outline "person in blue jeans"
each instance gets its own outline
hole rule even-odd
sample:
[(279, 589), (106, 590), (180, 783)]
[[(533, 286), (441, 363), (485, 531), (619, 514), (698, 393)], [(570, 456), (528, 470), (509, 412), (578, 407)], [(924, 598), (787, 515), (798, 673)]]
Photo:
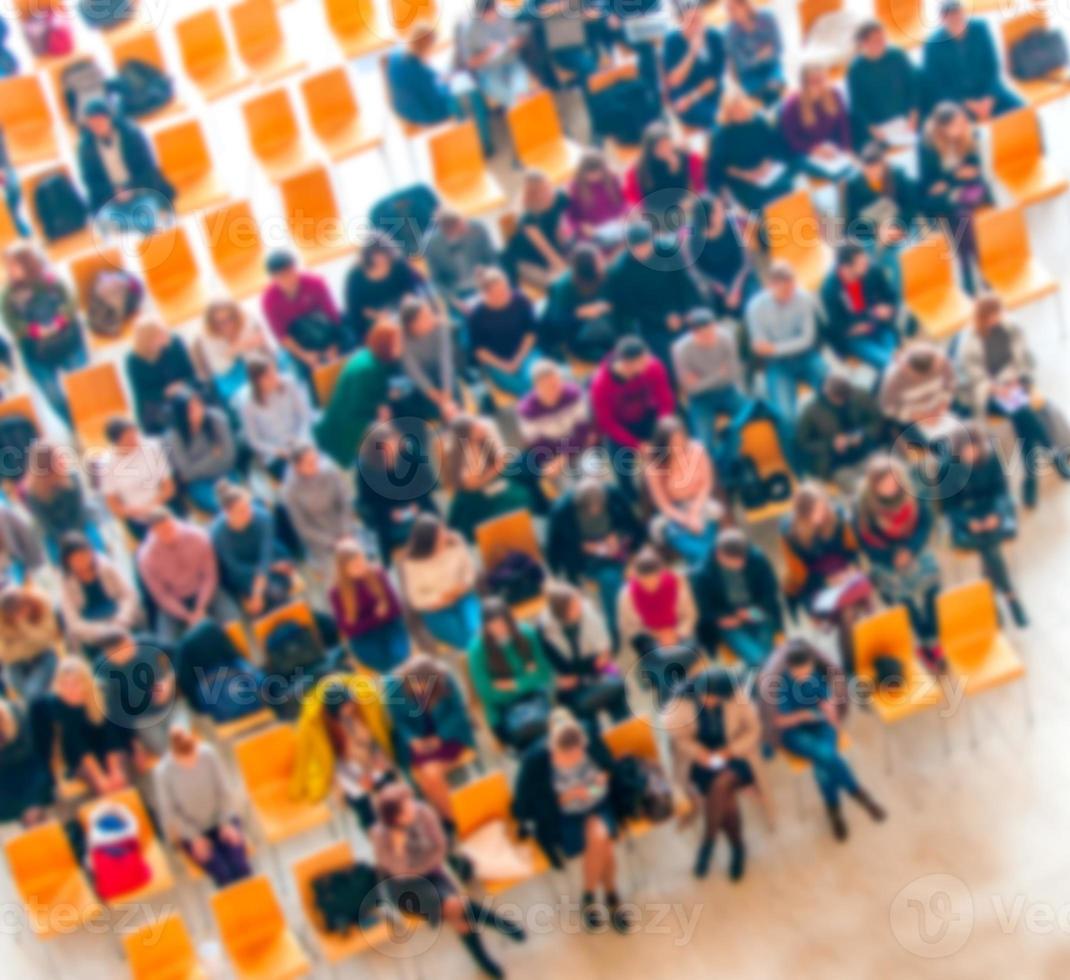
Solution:
[(849, 832), (840, 807), (841, 794), (845, 793), (857, 801), (876, 822), (886, 819), (886, 812), (859, 783), (851, 767), (840, 753), (838, 745), (841, 712), (831, 697), (828, 676), (819, 666), (819, 656), (807, 640), (795, 639), (790, 641), (785, 659), (785, 669), (780, 675), (776, 692), (775, 721), (783, 748), (795, 755), (809, 760), (828, 813), (834, 837), (839, 841), (845, 841)]
[(511, 395), (519, 397), (531, 390), (531, 370), (540, 355), (536, 347), (538, 329), (533, 305), (524, 293), (512, 287), (507, 276), (499, 267), (482, 269), (477, 277), (481, 298), (468, 316), (468, 334), (472, 355), (494, 386)]

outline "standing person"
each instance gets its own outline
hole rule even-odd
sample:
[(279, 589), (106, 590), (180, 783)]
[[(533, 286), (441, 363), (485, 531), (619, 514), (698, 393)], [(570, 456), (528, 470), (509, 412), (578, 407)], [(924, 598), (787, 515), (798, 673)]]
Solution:
[(762, 733), (759, 716), (742, 683), (726, 670), (710, 669), (695, 676), (679, 690), (663, 712), (662, 723), (669, 733), (674, 765), (679, 779), (688, 787), (689, 793), (701, 806), (704, 823), (703, 834), (693, 867), (694, 876), (701, 879), (708, 875), (718, 837), (723, 832), (730, 846), (729, 877), (735, 883), (743, 878), (746, 864), (746, 849), (743, 837), (743, 817), (738, 798), (740, 791), (752, 787), (758, 787), (768, 822), (772, 824), (772, 804), (768, 786), (764, 785), (764, 774), (759, 749)]
[(857, 146), (863, 146), (873, 140), (882, 145), (901, 146), (917, 133), (921, 100), (919, 72), (903, 50), (888, 44), (886, 31), (880, 21), (866, 21), (855, 32), (856, 55), (848, 67), (847, 78), (848, 101), (853, 115), (852, 130)]
[(215, 749), (198, 739), (185, 726), (173, 725), (170, 730), (168, 751), (160, 760), (153, 772), (159, 821), (167, 837), (178, 844), (194, 863), (210, 876), (217, 887), (224, 887), (251, 875), (247, 844), (230, 786), (230, 780)]
[(779, 112), (779, 128), (785, 143), (795, 162), (816, 177), (838, 179), (847, 175), (851, 169), (848, 157), (853, 147), (847, 107), (843, 97), (830, 81), (827, 69), (823, 65), (809, 64), (801, 69), (799, 90), (786, 98)]
[(31, 379), (60, 417), (69, 424), (70, 417), (62, 381), (62, 374), (85, 366), (87, 359), (85, 342), (73, 298), (43, 257), (34, 249), (25, 245), (15, 245), (5, 253), (4, 260), (7, 281), (0, 302), (4, 324), (16, 343)]
[(716, 29), (706, 25), (704, 8), (697, 4), (684, 8), (680, 15), (680, 26), (665, 37), (662, 50), (663, 73), (668, 91), (668, 102), (674, 114), (685, 126), (702, 129), (712, 129), (722, 92), (726, 61), (723, 38)]
[(333, 614), (340, 633), (354, 657), (363, 667), (380, 674), (386, 674), (406, 661), (410, 654), (410, 643), (399, 598), (383, 567), (368, 559), (358, 542), (352, 538), (344, 538), (336, 545), (334, 583), (329, 594)]
[(724, 196), (706, 193), (697, 201), (691, 215), (691, 223), (686, 243), (686, 253), (695, 280), (708, 305), (720, 315), (740, 321), (747, 303), (761, 286), (751, 254), (744, 244), (745, 226), (740, 214), (729, 212)]
[(83, 648), (91, 659), (98, 655), (100, 643), (109, 635), (120, 630), (131, 631), (142, 624), (143, 612), (140, 599), (134, 586), (110, 559), (94, 550), (89, 541), (79, 533), (65, 535), (61, 543), (58, 563), (61, 571), (60, 604), (66, 635)]
[(330, 566), (337, 543), (356, 531), (357, 526), (351, 483), (338, 467), (310, 443), (304, 443), (295, 448), (280, 494), (281, 501), (311, 565), (321, 570)]
[(426, 285), (422, 277), (411, 266), (388, 235), (378, 231), (363, 244), (356, 260), (347, 274), (345, 282), (345, 316), (358, 344), (364, 343), (371, 327), (380, 320), (396, 316), (405, 297), (426, 294)]
[(260, 322), (250, 315), (237, 303), (231, 300), (218, 300), (209, 304), (205, 311), (201, 328), (193, 344), (191, 354), (202, 378), (213, 387), (223, 404), (228, 405), (247, 382), (247, 363), (250, 356), (260, 354), (269, 357), (273, 356), (266, 334)]
[(567, 256), (576, 235), (566, 218), (569, 202), (566, 192), (557, 188), (542, 171), (530, 170), (524, 175), (520, 198), (519, 213), (516, 230), (506, 245), (504, 258), (517, 283), (543, 289), (566, 268)]
[(311, 438), (313, 411), (307, 391), (298, 381), (280, 372), (275, 360), (257, 352), (247, 359), (248, 384), (239, 397), (238, 410), (242, 433), (260, 463), (275, 480), (284, 478), (294, 450)]
[(397, 781), (380, 792), (376, 800), (379, 819), (370, 831), (376, 866), (383, 880), (381, 886), (388, 900), (410, 914), (416, 914), (435, 925), (445, 921), (454, 929), (482, 972), (495, 980), (504, 977), (504, 971), (486, 950), (478, 929), (487, 924), (517, 943), (527, 938), (520, 925), (461, 894), (445, 871), (448, 849), (448, 842), (437, 813), (427, 804), (416, 800), (410, 787)]
[(234, 479), (237, 459), (237, 450), (229, 419), (222, 409), (207, 405), (194, 389), (182, 386), (172, 390), (168, 403), (169, 426), (162, 442), (182, 492), (193, 507), (205, 514), (214, 515), (218, 510), (215, 488), (220, 479)]
[(480, 300), (470, 313), (468, 320), (468, 338), (473, 357), (493, 384), (510, 395), (521, 396), (529, 390), (531, 384), (530, 369), (538, 355), (536, 348), (537, 326), (531, 302), (523, 293), (512, 288), (504, 272), (497, 268), (487, 268), (478, 275)]
[(131, 535), (138, 541), (143, 540), (148, 528), (149, 516), (160, 507), (177, 506), (177, 486), (164, 448), (159, 440), (142, 436), (135, 424), (126, 418), (116, 417), (108, 421), (105, 428), (105, 438), (111, 447), (102, 459), (100, 488), (110, 511), (124, 522)]
[(70, 455), (52, 442), (36, 441), (30, 449), (30, 465), (23, 484), (24, 501), (42, 533), (45, 550), (53, 564), (58, 561), (61, 541), (66, 534), (77, 533), (85, 535), (99, 552), (107, 551), (99, 526), (100, 517), (87, 500), (81, 481), (70, 465)]
[(726, 10), (729, 22), (725, 32), (724, 43), (727, 56), (737, 80), (744, 92), (768, 106), (775, 104), (782, 94), (785, 84), (781, 59), (783, 47), (776, 15), (769, 9), (757, 9), (750, 0), (728, 0)]
[(510, 108), (533, 88), (533, 81), (520, 55), (527, 41), (526, 28), (516, 18), (504, 15), (499, 8), (498, 0), (475, 0), (472, 15), (459, 23), (457, 35), (459, 63), (474, 74), (480, 90), (489, 105)]
[(52, 685), (62, 639), (55, 614), (47, 596), (35, 587), (9, 584), (0, 591), (0, 663), (3, 667), (4, 682), (28, 705), (46, 693)]
[(148, 435), (161, 435), (169, 425), (169, 398), (182, 386), (190, 387), (196, 384), (195, 368), (182, 336), (169, 330), (159, 321), (147, 317), (139, 320), (133, 331), (130, 350), (125, 358), (125, 369), (134, 398), (135, 415), (143, 432)]
[(562, 858), (583, 857), (581, 915), (585, 928), (593, 932), (604, 929), (608, 921), (619, 934), (633, 932), (635, 924), (631, 911), (621, 903), (618, 890), (615, 845), (618, 834), (618, 820), (612, 804), (611, 785), (613, 757), (601, 740), (592, 737), (566, 709), (556, 709), (551, 716), (547, 739), (529, 750), (522, 759), (514, 793), (513, 816), (523, 825), (531, 828), (541, 848), (555, 866), (563, 864)]

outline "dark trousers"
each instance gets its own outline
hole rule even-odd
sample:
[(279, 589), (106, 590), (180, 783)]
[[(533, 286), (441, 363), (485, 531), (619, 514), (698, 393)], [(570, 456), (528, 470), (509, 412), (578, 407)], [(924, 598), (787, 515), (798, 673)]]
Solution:
[(213, 828), (202, 835), (212, 843), (212, 853), (207, 861), (201, 862), (194, 858), (188, 841), (181, 842), (183, 849), (213, 880), (216, 885), (221, 887), (235, 882), (251, 875), (245, 844), (235, 846), (224, 841), (219, 834), (219, 828)]

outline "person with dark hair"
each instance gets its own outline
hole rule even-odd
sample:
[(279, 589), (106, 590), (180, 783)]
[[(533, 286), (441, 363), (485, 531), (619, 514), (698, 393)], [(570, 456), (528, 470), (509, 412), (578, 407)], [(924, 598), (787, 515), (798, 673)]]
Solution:
[(723, 89), (726, 60), (723, 38), (716, 29), (706, 24), (704, 9), (698, 4), (683, 7), (680, 16), (679, 27), (665, 37), (662, 48), (662, 62), (669, 106), (675, 115), (685, 126), (702, 129), (712, 128)]
[(237, 407), (242, 436), (267, 472), (277, 480), (284, 478), (293, 450), (310, 439), (313, 419), (313, 410), (305, 387), (293, 378), (281, 372), (274, 359), (260, 354), (251, 354), (247, 361), (248, 383), (239, 396)]
[(566, 217), (569, 205), (567, 193), (560, 189), (540, 170), (530, 170), (524, 175), (521, 189), (516, 229), (506, 244), (503, 259), (513, 278), (517, 283), (543, 290), (566, 268), (567, 256), (576, 235)]
[(466, 317), (478, 298), (477, 273), (482, 268), (499, 264), (498, 252), (484, 223), (468, 219), (451, 208), (443, 207), (436, 213), (434, 223), (426, 235), (423, 255), (429, 270), (431, 282), (437, 293), (448, 303), (452, 316)]
[(12, 692), (28, 704), (46, 693), (50, 687), (54, 676), (62, 638), (55, 613), (48, 595), (33, 585), (9, 584), (0, 589), (0, 665), (5, 683)]
[(182, 492), (196, 509), (207, 514), (214, 514), (219, 510), (214, 487), (220, 479), (235, 479), (237, 450), (229, 419), (222, 409), (206, 405), (197, 390), (182, 386), (172, 392), (169, 402), (170, 425), (164, 437), (163, 444)]
[(103, 457), (100, 474), (100, 488), (110, 510), (115, 516), (123, 521), (133, 537), (140, 542), (147, 530), (149, 515), (163, 505), (175, 506), (177, 495), (176, 483), (164, 448), (158, 440), (142, 436), (135, 424), (127, 418), (113, 417), (105, 425), (105, 438), (111, 447)]
[(772, 825), (772, 797), (764, 778), (764, 769), (759, 750), (762, 734), (759, 716), (740, 679), (727, 671), (711, 668), (697, 675), (681, 688), (662, 712), (662, 724), (669, 733), (674, 765), (679, 780), (688, 787), (689, 794), (702, 809), (703, 834), (693, 868), (694, 877), (705, 878), (709, 871), (718, 837), (723, 832), (730, 846), (729, 877), (734, 882), (741, 880), (745, 872), (746, 850), (743, 838), (743, 820), (738, 798), (739, 792), (752, 786), (758, 789), (768, 823)]
[(53, 564), (59, 560), (61, 540), (69, 533), (78, 533), (88, 538), (96, 550), (103, 552), (107, 550), (100, 528), (100, 517), (95, 508), (87, 499), (81, 480), (71, 467), (73, 456), (57, 444), (37, 439), (31, 446), (29, 452), (29, 465), (21, 487), (23, 501), (41, 531), (45, 549)]
[(505, 973), (483, 945), (480, 930), (487, 925), (515, 942), (523, 942), (527, 935), (517, 922), (496, 912), (485, 903), (479, 903), (460, 892), (445, 870), (448, 853), (448, 841), (438, 816), (428, 804), (417, 800), (406, 783), (395, 782), (380, 792), (375, 800), (379, 818), (369, 833), (374, 852), (376, 866), (382, 880), (381, 888), (387, 900), (406, 914), (419, 916), (437, 926), (444, 921), (455, 931), (483, 973), (495, 980), (501, 980)]
[(528, 41), (527, 25), (520, 23), (517, 18), (504, 15), (499, 8), (498, 0), (476, 0), (471, 16), (462, 20), (457, 29), (458, 63), (473, 74), (484, 97), (490, 104), (510, 108), (533, 88), (533, 80), (525, 65), (522, 55)]
[(689, 195), (701, 192), (704, 183), (700, 157), (674, 138), (671, 129), (663, 123), (655, 121), (643, 130), (638, 158), (625, 175), (623, 186), (625, 200), (630, 204), (654, 215), (661, 215), (678, 206), (686, 207)]
[(982, 17), (969, 17), (962, 0), (941, 0), (939, 11), (941, 25), (926, 39), (923, 49), (923, 69), (930, 92), (960, 104), (977, 122), (985, 122), (998, 115), (1023, 106), (1024, 102), (1006, 83), (1001, 76), (1000, 57), (991, 30)]
[(493, 385), (510, 395), (521, 396), (531, 388), (530, 368), (539, 355), (536, 349), (537, 327), (534, 309), (529, 299), (519, 290), (513, 288), (504, 272), (497, 267), (481, 270), (477, 277), (481, 297), (468, 316), (468, 340), (473, 358)]
[[(641, 339), (628, 336), (621, 339), (595, 372), (590, 385), (590, 396), (594, 421), (611, 450), (649, 448), (658, 420), (675, 413), (676, 403), (668, 372), (664, 364), (652, 354)], [(622, 480), (622, 485), (630, 486), (630, 481)]]
[(449, 322), (426, 296), (411, 295), (402, 300), (399, 312), (399, 320), (404, 336), (404, 347), (401, 360), (402, 367), (413, 388), (410, 400), (413, 414), (426, 421), (448, 421), (458, 412), (459, 393), (457, 383), (454, 350), (454, 339)]
[(947, 417), (955, 393), (955, 375), (950, 360), (942, 349), (927, 341), (916, 340), (897, 352), (895, 359), (882, 378), (878, 398), (882, 414), (890, 422), (892, 438), (905, 434), (914, 443), (925, 446), (929, 444), (930, 435), (939, 434)]
[(888, 44), (886, 31), (879, 21), (871, 20), (860, 25), (855, 33), (856, 55), (848, 67), (847, 76), (848, 101), (853, 118), (852, 130), (856, 144), (861, 147), (873, 139), (884, 145), (897, 145), (917, 131), (921, 101), (920, 73), (903, 50)]
[(356, 261), (350, 269), (345, 280), (345, 317), (354, 333), (357, 344), (364, 343), (368, 332), (373, 325), (383, 319), (395, 317), (405, 297), (428, 294), (425, 281), (412, 267), (386, 233), (376, 233), (363, 244)]
[(143, 612), (140, 599), (134, 586), (108, 557), (98, 552), (84, 536), (71, 532), (61, 540), (58, 564), (61, 570), (60, 603), (66, 635), (92, 658), (98, 654), (100, 641), (115, 630), (133, 630), (142, 624)]
[(25, 828), (41, 823), (46, 817), (55, 797), (51, 768), (47, 760), (38, 755), (27, 705), (0, 696), (0, 824), (6, 825), (17, 821)]
[[(915, 182), (902, 168), (890, 162), (882, 145), (876, 141), (868, 141), (859, 153), (859, 168), (842, 183), (846, 235), (872, 248), (879, 261), (884, 252), (894, 253), (911, 237), (918, 206), (918, 194)], [(894, 282), (898, 286), (898, 262)]]
[(125, 358), (125, 368), (133, 396), (136, 417), (143, 432), (148, 435), (161, 435), (169, 426), (169, 399), (180, 386), (192, 387), (198, 383), (195, 368), (181, 334), (171, 331), (159, 321), (145, 316), (138, 321), (133, 330), (130, 349)]
[(780, 600), (781, 590), (771, 562), (757, 546), (753, 545), (738, 528), (725, 528), (718, 533), (715, 545), (704, 564), (692, 579), (692, 588), (699, 611), (698, 635), (708, 650), (715, 650), (721, 642), (751, 670), (758, 670), (771, 650), (776, 636), (784, 627)]
[(163, 215), (171, 213), (176, 192), (159, 167), (147, 138), (136, 123), (114, 112), (104, 98), (93, 98), (86, 102), (80, 111), (77, 156), (83, 184), (88, 192), (90, 209), (102, 220), (122, 231), (132, 229), (147, 235), (157, 226)]
[(539, 347), (548, 355), (564, 354), (586, 365), (598, 364), (609, 352), (618, 338), (617, 321), (609, 298), (605, 262), (599, 249), (593, 244), (581, 243), (572, 252), (567, 269), (551, 283), (539, 328)]
[(824, 310), (826, 335), (830, 346), (842, 357), (862, 360), (880, 374), (888, 367), (899, 344), (899, 322), (902, 316), (901, 299), (879, 266), (873, 263), (860, 245), (850, 243), (838, 247), (834, 267), (826, 276), (820, 290), (820, 299)]
[(804, 470), (825, 481), (833, 480), (843, 470), (850, 471), (870, 455), (880, 444), (884, 423), (877, 401), (868, 389), (853, 383), (845, 370), (835, 367), (827, 375), (821, 387), (801, 411), (796, 427), (795, 440)]
[(772, 680), (775, 684), (760, 683), (760, 696), (770, 700), (774, 730), (782, 747), (793, 754), (810, 761), (813, 774), (825, 803), (834, 836), (840, 842), (847, 840), (848, 829), (841, 810), (840, 796), (845, 793), (857, 802), (877, 823), (886, 819), (886, 812), (860, 784), (852, 769), (839, 752), (839, 731), (846, 706), (832, 687), (832, 673), (822, 655), (805, 639), (788, 640), (770, 662), (764, 680)]
[(745, 223), (739, 214), (730, 211), (722, 195), (706, 194), (699, 198), (692, 210), (690, 226), (685, 246), (693, 277), (710, 307), (720, 315), (741, 321), (745, 305), (761, 286), (750, 252), (744, 244)]
[(573, 381), (567, 380), (557, 362), (541, 358), (532, 368), (532, 391), (521, 399), (516, 408), (520, 441), (533, 472), (538, 476), (544, 494), (554, 500), (564, 486), (569, 468), (578, 463), (582, 453), (598, 441), (597, 433), (593, 426), (583, 389)]
[(522, 750), (544, 733), (554, 684), (553, 672), (544, 652), (538, 633), (531, 625), (517, 622), (508, 606), (501, 599), (489, 598), (482, 603), (482, 631), (468, 651), (468, 665), (471, 681), (483, 707), (488, 724), (498, 740), (510, 748)]
[(627, 209), (627, 203), (622, 183), (610, 165), (604, 153), (597, 149), (588, 149), (581, 155), (568, 190), (569, 207), (566, 216), (581, 242), (594, 244), (604, 251), (609, 251), (620, 244), (622, 228)]
[(724, 37), (726, 53), (736, 79), (744, 93), (770, 107), (779, 100), (785, 84), (781, 60), (783, 46), (776, 14), (770, 10), (756, 7), (751, 0), (728, 0), (726, 7), (728, 22)]
[(286, 476), (280, 491), (280, 500), (311, 565), (321, 571), (330, 566), (337, 543), (356, 531), (358, 522), (354, 513), (351, 483), (339, 468), (311, 443), (303, 443), (294, 450)]

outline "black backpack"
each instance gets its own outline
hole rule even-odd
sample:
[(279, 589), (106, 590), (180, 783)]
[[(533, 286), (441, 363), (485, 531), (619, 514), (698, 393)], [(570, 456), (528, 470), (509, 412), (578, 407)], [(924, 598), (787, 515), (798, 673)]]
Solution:
[(141, 117), (162, 108), (170, 103), (174, 95), (173, 81), (154, 65), (139, 59), (130, 59), (123, 62), (116, 77), (109, 84), (110, 89), (119, 99), (123, 114), (133, 117)]
[(1043, 78), (1066, 66), (1070, 60), (1065, 36), (1059, 31), (1042, 28), (1038, 28), (1029, 32), (1012, 46), (1010, 52), (1010, 61), (1011, 73), (1015, 78), (1023, 80), (1034, 80)]
[(592, 127), (599, 139), (611, 138), (627, 146), (638, 145), (647, 126), (661, 117), (661, 107), (656, 89), (646, 86), (639, 79), (622, 81), (590, 96), (589, 103)]
[(315, 905), (322, 917), (325, 930), (333, 934), (347, 935), (352, 928), (367, 925), (374, 920), (374, 902), (368, 900), (378, 886), (378, 877), (373, 867), (361, 862), (357, 862), (348, 867), (325, 873), (313, 879), (311, 885)]
[(294, 621), (288, 621), (279, 624), (272, 630), (267, 639), (265, 651), (269, 672), (288, 678), (322, 664), (324, 660), (324, 653), (320, 640), (308, 626)]
[(97, 29), (106, 29), (125, 22), (133, 17), (136, 9), (135, 0), (80, 0), (78, 10), (82, 19), (89, 27)]
[(323, 312), (313, 312), (299, 317), (290, 324), (287, 332), (290, 338), (304, 350), (319, 352), (341, 342), (341, 331)]
[(487, 585), (490, 591), (501, 598), (510, 605), (515, 605), (534, 598), (540, 594), (545, 576), (544, 568), (528, 554), (518, 551), (509, 551), (493, 568), (487, 575)]
[(433, 190), (425, 184), (415, 184), (397, 191), (373, 205), (369, 215), (372, 226), (388, 235), (407, 257), (413, 257), (419, 253), (425, 234), (431, 225), (439, 202)]
[(34, 208), (44, 235), (51, 242), (76, 233), (86, 228), (89, 218), (88, 206), (68, 176), (62, 172), (42, 179), (34, 191)]
[(17, 480), (22, 478), (26, 472), (30, 447), (37, 438), (36, 428), (32, 422), (23, 416), (15, 415), (0, 418), (0, 480)]

